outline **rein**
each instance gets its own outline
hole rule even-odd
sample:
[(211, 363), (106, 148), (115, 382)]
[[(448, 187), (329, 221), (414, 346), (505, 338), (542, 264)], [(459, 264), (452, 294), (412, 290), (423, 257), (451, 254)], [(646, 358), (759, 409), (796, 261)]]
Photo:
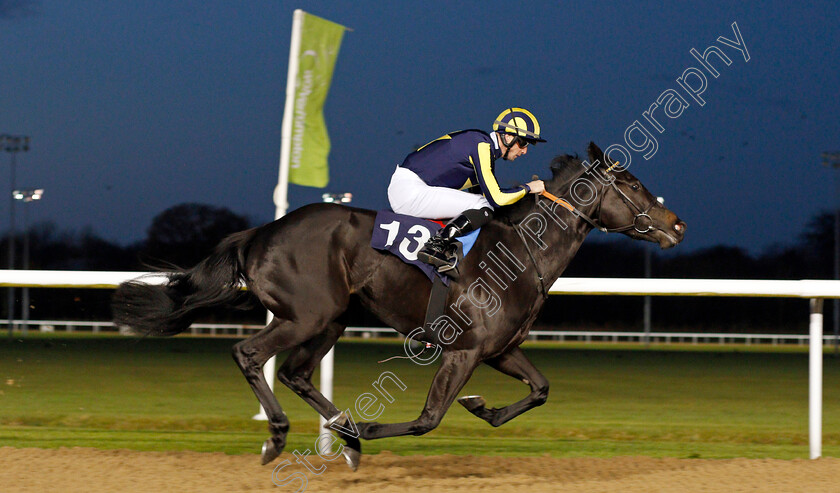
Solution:
[(558, 204), (584, 220), (595, 228), (603, 232), (609, 232), (608, 229), (596, 223), (594, 220), (584, 213), (578, 210), (570, 203), (564, 199), (555, 196), (547, 191), (545, 190), (538, 195), (540, 195)]
[[(631, 209), (637, 211), (631, 223), (622, 227), (612, 228), (608, 228), (602, 225), (600, 219), (601, 207), (600, 202), (598, 207), (599, 213), (599, 217), (597, 222), (586, 214), (576, 208), (569, 202), (546, 191), (541, 192), (540, 195), (557, 204), (563, 207), (582, 219), (597, 229), (605, 233), (622, 232), (628, 231), (634, 229), (637, 233), (644, 234), (654, 229), (652, 220), (648, 213), (656, 201), (655, 198), (644, 210), (639, 207), (622, 191), (617, 186), (614, 179), (609, 184), (619, 195), (624, 203)], [(606, 185), (601, 188), (602, 191), (600, 201), (602, 202), (605, 194), (603, 193)], [(644, 219), (647, 223), (640, 226), (639, 219)]]

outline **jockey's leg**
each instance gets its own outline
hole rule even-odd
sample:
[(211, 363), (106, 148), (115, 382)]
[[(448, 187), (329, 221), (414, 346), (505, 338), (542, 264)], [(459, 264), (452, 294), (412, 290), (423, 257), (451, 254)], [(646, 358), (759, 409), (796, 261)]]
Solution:
[(398, 167), (394, 173), (388, 191), (389, 200), (394, 212), (430, 219), (453, 218), (449, 223), (425, 244), (418, 254), (418, 259), (437, 267), (440, 272), (450, 272), (450, 278), (455, 273), (451, 270), (457, 265), (456, 245), (454, 239), (477, 229), (492, 219), (493, 208), (484, 196), (465, 191), (442, 187), (430, 186), (410, 170)]
[(458, 260), (455, 239), (476, 230), (491, 220), (493, 210), (488, 207), (483, 208), (467, 210), (454, 218), (433, 236), (418, 253), (418, 259), (426, 263), (436, 266), (441, 273), (449, 272), (456, 267)]
[(425, 183), (415, 174), (409, 170), (399, 167), (395, 172), (388, 190), (389, 201), (394, 212), (427, 219), (447, 219), (455, 217), (467, 209), (493, 208), (484, 196), (450, 188), (430, 186)]

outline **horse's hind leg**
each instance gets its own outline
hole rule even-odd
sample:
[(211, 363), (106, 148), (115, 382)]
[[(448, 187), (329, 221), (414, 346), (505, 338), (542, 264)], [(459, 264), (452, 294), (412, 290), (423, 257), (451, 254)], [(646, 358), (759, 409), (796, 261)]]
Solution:
[(298, 395), (325, 418), (330, 418), (339, 412), (335, 405), (324, 397), (311, 382), (312, 374), (322, 359), (335, 344), (346, 327), (341, 324), (333, 322), (328, 325), (326, 331), (322, 332), (295, 348), (291, 352), (279, 369), (277, 379)]
[(522, 350), (518, 347), (497, 357), (484, 361), (488, 365), (501, 372), (517, 379), (530, 386), (532, 392), (522, 400), (499, 409), (493, 408), (487, 410), (485, 399), (480, 396), (467, 396), (459, 398), (458, 402), (475, 415), (483, 419), (495, 427), (499, 426), (525, 412), (546, 402), (549, 388), (549, 382), (527, 358)]
[(441, 364), (436, 373), (430, 388), (425, 406), (418, 419), (410, 422), (387, 424), (372, 422), (356, 423), (361, 437), (367, 440), (396, 436), (413, 435), (422, 435), (437, 427), (447, 410), (454, 401), (457, 394), (463, 387), (469, 379), (479, 362), (477, 350), (445, 351), (441, 358)]
[(307, 331), (293, 323), (275, 318), (262, 330), (256, 334), (234, 345), (233, 350), (233, 357), (243, 373), (260, 403), (266, 411), (271, 438), (264, 443), (262, 453), (262, 463), (266, 464), (278, 456), (285, 446), (285, 440), (289, 427), (289, 422), (279, 403), (268, 385), (263, 373), (262, 368), (266, 361), (277, 353), (300, 344), (314, 335), (311, 330)]
[[(321, 393), (311, 382), (312, 374), (322, 359), (335, 344), (346, 327), (342, 324), (333, 322), (327, 325), (327, 330), (321, 333), (294, 349), (278, 371), (278, 380), (298, 395), (322, 416), (326, 418), (332, 418), (340, 415), (340, 410)], [(358, 437), (349, 436), (339, 432), (340, 436), (344, 439), (347, 445), (342, 452), (349, 466), (355, 471), (358, 466), (361, 454), (361, 445)]]

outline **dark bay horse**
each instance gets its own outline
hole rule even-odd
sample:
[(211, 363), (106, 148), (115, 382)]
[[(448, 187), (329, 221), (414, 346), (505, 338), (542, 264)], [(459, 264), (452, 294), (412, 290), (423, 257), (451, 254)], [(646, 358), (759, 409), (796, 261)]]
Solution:
[(591, 142), (588, 149), (590, 167), (576, 157), (562, 156), (551, 162), (552, 179), (546, 180), (547, 197), (526, 198), (497, 212), (493, 221), (487, 224), (460, 269), (460, 279), (451, 283), (445, 316), (460, 329), (441, 348), (439, 367), (433, 379), (424, 408), (416, 420), (403, 423), (351, 422), (310, 383), (313, 371), (345, 329), (342, 318), (352, 295), (384, 322), (407, 336), (423, 324), (432, 285), (420, 270), (369, 246), (376, 212), (331, 204), (314, 204), (300, 208), (277, 221), (232, 235), (223, 241), (213, 254), (191, 269), (169, 274), (168, 284), (157, 286), (132, 281), (123, 284), (113, 296), (114, 322), (145, 334), (170, 336), (184, 331), (205, 308), (237, 301), (241, 282), (275, 317), (262, 331), (234, 345), (233, 356), (269, 417), (270, 438), (263, 444), (262, 461), (267, 464), (282, 452), (290, 423), (260, 371), (267, 360), (281, 351), (292, 350), (278, 371), (278, 379), (302, 398), (339, 430), (350, 424), (355, 433), (338, 431), (347, 444), (341, 452), (354, 470), (360, 461), (360, 438), (371, 439), (404, 435), (423, 435), (436, 427), (477, 366), (483, 363), (528, 385), (531, 391), (524, 399), (501, 408), (488, 408), (480, 396), (463, 397), (458, 401), (475, 415), (496, 427), (547, 401), (549, 383), (519, 349), (544, 302), (549, 284), (561, 275), (592, 228), (618, 232), (668, 248), (682, 241), (686, 224), (659, 203), (629, 171), (609, 170), (603, 152)]

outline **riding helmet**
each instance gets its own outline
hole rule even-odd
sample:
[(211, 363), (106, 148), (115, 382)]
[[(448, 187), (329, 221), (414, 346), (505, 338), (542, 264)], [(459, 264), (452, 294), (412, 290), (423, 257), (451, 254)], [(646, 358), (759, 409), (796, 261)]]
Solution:
[(522, 108), (512, 107), (504, 110), (496, 119), (493, 125), (493, 131), (510, 133), (532, 142), (547, 142), (540, 137), (540, 128), (539, 123), (535, 116), (527, 110)]

